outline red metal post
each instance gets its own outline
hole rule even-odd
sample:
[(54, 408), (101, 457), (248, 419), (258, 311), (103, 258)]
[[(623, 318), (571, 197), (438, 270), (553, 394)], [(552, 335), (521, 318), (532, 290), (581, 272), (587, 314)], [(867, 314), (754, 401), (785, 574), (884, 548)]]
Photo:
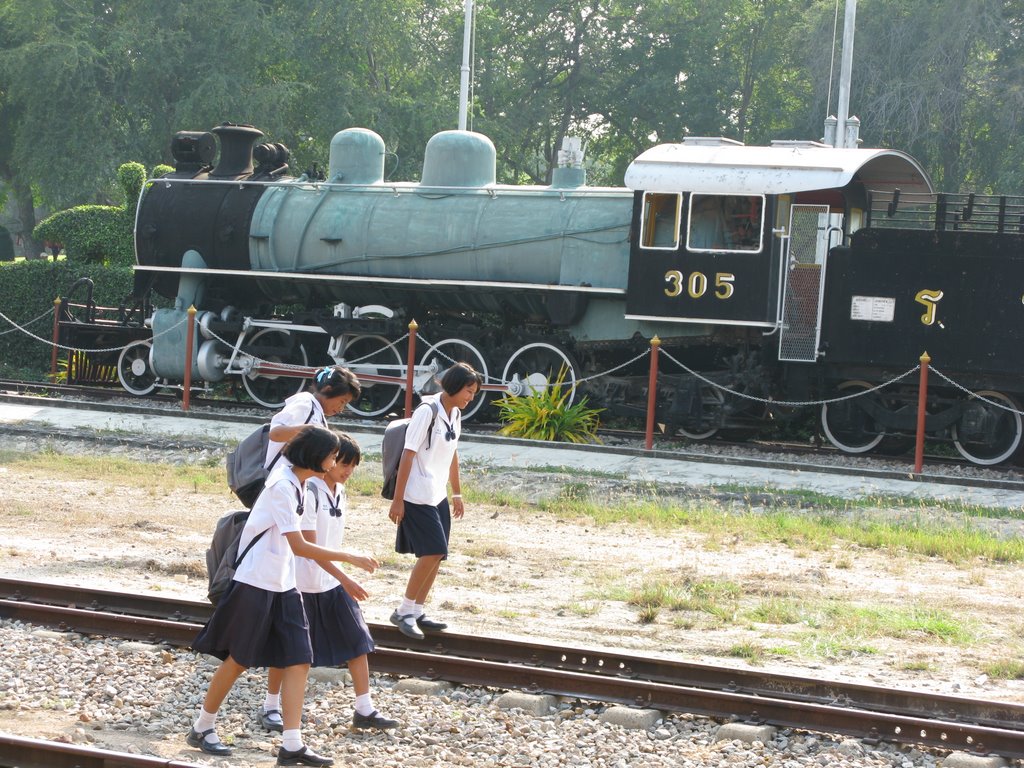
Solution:
[(651, 450), (653, 446), (653, 433), (656, 413), (658, 357), (661, 341), (656, 335), (650, 341), (651, 349), (648, 388), (647, 417), (645, 439), (645, 449)]
[(931, 358), (925, 350), (920, 359), (920, 374), (917, 421), (914, 474), (921, 473), (923, 466), (923, 456), (925, 428), (928, 371)]
[(413, 383), (414, 375), (416, 333), (419, 326), (413, 318), (409, 324), (409, 333), (405, 396), (404, 409), (406, 418), (411, 417), (412, 413)]
[(186, 355), (184, 372), (183, 395), (182, 406), (184, 411), (188, 411), (190, 404), (190, 396), (195, 327), (195, 319), (197, 311), (194, 306), (190, 306), (188, 310), (188, 314), (186, 330)]
[[(54, 301), (54, 313), (51, 364), (50, 377), (52, 382), (56, 383), (57, 379), (57, 366), (59, 338), (59, 320), (62, 303), (62, 299), (58, 296)], [(68, 363), (70, 372), (71, 361), (69, 352), (69, 358)]]

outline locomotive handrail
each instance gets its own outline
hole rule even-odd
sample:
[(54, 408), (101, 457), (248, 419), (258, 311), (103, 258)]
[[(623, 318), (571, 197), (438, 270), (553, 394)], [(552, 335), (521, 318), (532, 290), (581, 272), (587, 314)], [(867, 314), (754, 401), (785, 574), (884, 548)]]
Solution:
[(539, 191), (548, 192), (553, 196), (560, 196), (563, 200), (570, 197), (597, 196), (622, 197), (632, 197), (632, 192), (628, 189), (608, 187), (596, 187), (556, 188), (544, 185), (517, 186), (496, 184), (491, 186), (469, 187), (422, 185), (417, 182), (386, 182), (349, 184), (327, 181), (294, 180), (290, 183), (281, 180), (271, 181), (262, 181), (242, 179), (205, 179), (156, 177), (146, 180), (146, 185), (164, 183), (168, 188), (173, 184), (196, 185), (224, 185), (242, 188), (246, 186), (265, 186), (284, 189), (303, 188), (314, 190), (325, 188), (377, 190), (394, 194), (406, 193), (439, 192), (447, 194), (485, 194), (493, 198), (502, 195), (534, 194)]

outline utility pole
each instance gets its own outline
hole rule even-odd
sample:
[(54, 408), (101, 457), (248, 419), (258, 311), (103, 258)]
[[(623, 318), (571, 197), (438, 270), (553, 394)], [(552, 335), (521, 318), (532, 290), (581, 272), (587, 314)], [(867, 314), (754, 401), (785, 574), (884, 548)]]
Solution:
[(461, 132), (467, 129), (467, 122), (470, 74), (470, 56), (472, 37), (473, 11), (473, 0), (465, 0), (465, 7), (463, 57), (460, 76), (460, 86), (458, 128)]
[[(838, 108), (835, 147), (856, 147), (857, 133), (847, 131), (847, 125), (849, 118), (850, 87), (852, 76), (852, 68), (856, 10), (856, 0), (846, 0), (845, 7), (842, 50), (841, 67), (838, 96)], [(848, 139), (853, 142), (848, 144)]]

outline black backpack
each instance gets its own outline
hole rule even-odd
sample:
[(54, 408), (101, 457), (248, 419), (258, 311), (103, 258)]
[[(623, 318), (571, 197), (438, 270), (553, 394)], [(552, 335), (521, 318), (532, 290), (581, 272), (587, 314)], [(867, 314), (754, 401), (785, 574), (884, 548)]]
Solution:
[[(383, 483), (380, 496), (390, 500), (394, 499), (399, 465), (404, 450), (407, 428), (412, 418), (403, 418), (392, 422), (386, 427), (381, 444)], [(435, 399), (417, 407), (429, 406), (433, 412), (427, 434), (427, 448), (431, 442), (433, 427), (438, 414), (439, 405)]]
[[(236, 448), (227, 455), (226, 462), (228, 485), (245, 507), (250, 510), (263, 489), (271, 470), (281, 456), (280, 451), (268, 465), (264, 465), (269, 444), (270, 424), (264, 424), (240, 442)], [(310, 423), (315, 411), (315, 405), (311, 405), (310, 412), (304, 423)]]
[[(236, 511), (223, 516), (218, 520), (210, 545), (206, 553), (206, 560), (208, 575), (208, 601), (216, 606), (227, 590), (239, 565), (248, 553), (270, 528), (265, 529), (254, 537), (239, 556), (238, 551), (240, 538), (249, 516), (250, 511)], [(298, 500), (298, 514), (302, 516), (304, 509), (302, 494), (296, 489)]]

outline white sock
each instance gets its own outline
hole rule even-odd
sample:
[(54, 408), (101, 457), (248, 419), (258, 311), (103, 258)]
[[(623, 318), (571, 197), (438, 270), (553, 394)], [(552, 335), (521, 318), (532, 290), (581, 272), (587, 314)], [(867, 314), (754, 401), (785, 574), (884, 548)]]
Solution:
[(302, 749), (303, 745), (300, 729), (284, 730), (282, 735), (283, 739), (282, 743), (282, 747), (290, 752), (294, 752)]
[(216, 721), (217, 713), (209, 713), (201, 708), (200, 712), (194, 723), (193, 728), (198, 734), (213, 729)]
[(414, 604), (413, 613), (416, 618), (419, 618), (424, 615), (425, 609), (424, 604), (417, 603)]
[(272, 694), (268, 692), (263, 705), (264, 714), (273, 710), (280, 712), (281, 708), (280, 703), (280, 693), (276, 694)]
[(413, 600), (408, 598), (403, 598), (402, 602), (397, 611), (400, 616), (408, 615), (414, 612), (415, 604)]
[(372, 698), (370, 693), (359, 695), (355, 697), (354, 708), (357, 713), (364, 716), (372, 714), (374, 707), (372, 702)]

